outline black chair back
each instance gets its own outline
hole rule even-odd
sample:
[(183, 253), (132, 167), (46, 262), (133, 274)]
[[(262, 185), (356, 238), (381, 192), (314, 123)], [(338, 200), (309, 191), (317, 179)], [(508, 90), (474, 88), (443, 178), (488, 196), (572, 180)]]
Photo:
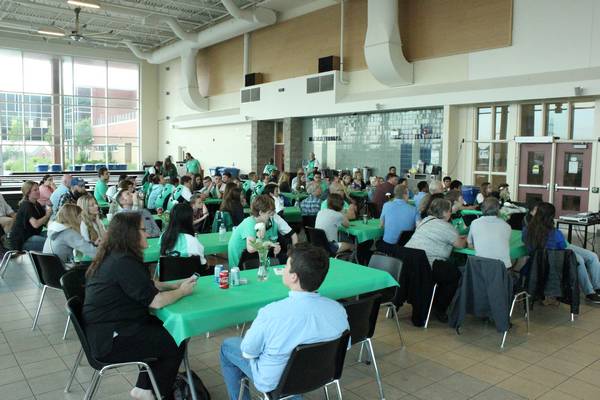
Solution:
[(207, 265), (202, 264), (199, 256), (181, 257), (175, 256), (160, 256), (159, 275), (159, 281), (167, 281), (178, 280), (188, 278), (195, 273), (199, 273), (202, 276), (206, 276), (212, 273)]
[(86, 269), (80, 268), (75, 268), (65, 273), (60, 279), (60, 282), (64, 293), (67, 300), (73, 297), (77, 297), (80, 299), (85, 299), (85, 285), (86, 281), (85, 277)]
[(313, 228), (315, 227), (316, 217), (316, 215), (304, 215), (303, 214), (302, 219), (303, 226)]
[(415, 231), (413, 230), (411, 231), (403, 231), (400, 236), (397, 242), (398, 245), (400, 246), (404, 246), (411, 238)]
[(278, 399), (289, 396), (303, 394), (318, 389), (339, 378), (341, 375), (350, 333), (346, 330), (341, 337), (331, 341), (297, 346), (292, 352), (285, 368), (283, 372), (278, 385), (268, 396), (272, 399)]
[(307, 235), (308, 241), (315, 246), (320, 247), (326, 250), (328, 254), (332, 254), (330, 249), (329, 242), (326, 236), (325, 231), (321, 229), (314, 228), (308, 227), (305, 227)]
[(462, 214), (461, 217), (465, 225), (465, 226), (469, 227), (473, 221), (480, 217), (476, 214)]
[(77, 297), (73, 297), (67, 300), (66, 307), (68, 314), (78, 337), (87, 360), (90, 366), (96, 370), (102, 369), (105, 365), (95, 359), (92, 355), (89, 343), (86, 336), (83, 323), (82, 310), (83, 312), (83, 304), (81, 299)]
[(61, 260), (57, 255), (31, 251), (30, 254), (41, 284), (57, 289), (62, 289), (60, 278), (67, 272)]
[(372, 218), (378, 218), (380, 217), (380, 213), (375, 203), (371, 202), (366, 202), (368, 213), (368, 215)]
[(368, 297), (342, 303), (348, 316), (348, 320), (350, 327), (351, 343), (356, 344), (372, 337), (374, 334), (378, 314), (381, 302), (381, 295), (375, 295)]
[(523, 229), (523, 222), (526, 215), (526, 213), (514, 213), (512, 214), (511, 214), (507, 222), (510, 226), (512, 230), (519, 230), (519, 231)]

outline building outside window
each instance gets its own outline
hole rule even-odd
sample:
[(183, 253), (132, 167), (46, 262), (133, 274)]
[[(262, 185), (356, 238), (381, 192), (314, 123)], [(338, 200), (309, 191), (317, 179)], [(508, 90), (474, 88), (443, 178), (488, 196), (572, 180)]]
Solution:
[(509, 110), (507, 105), (496, 105), (477, 108), (477, 120), (474, 161), (475, 159), (474, 176), (474, 184), (478, 186), (485, 182), (491, 182), (495, 189), (500, 184), (506, 182), (508, 147), (507, 130)]
[(594, 130), (593, 132), (595, 106), (594, 101), (576, 101), (555, 100), (534, 104), (521, 104), (521, 111), (520, 136), (552, 136), (564, 140), (587, 140), (594, 139)]

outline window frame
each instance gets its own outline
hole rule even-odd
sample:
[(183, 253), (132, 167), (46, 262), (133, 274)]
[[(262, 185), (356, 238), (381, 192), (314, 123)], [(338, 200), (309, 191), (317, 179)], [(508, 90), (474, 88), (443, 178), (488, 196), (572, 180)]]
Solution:
[[(508, 122), (506, 125), (506, 131), (503, 139), (496, 139), (496, 124), (497, 108), (506, 107), (507, 119), (510, 114), (510, 103), (501, 103), (497, 104), (479, 105), (475, 107), (475, 114), (474, 119), (475, 121), (473, 155), (473, 170), (472, 174), (474, 185), (477, 181), (477, 175), (487, 175), (487, 182), (492, 182), (494, 176), (499, 176), (504, 177), (505, 182), (507, 178), (508, 168), (508, 161), (509, 131)], [(480, 110), (485, 108), (490, 108), (491, 110), (490, 124), (491, 138), (488, 140), (479, 140), (479, 120)], [(494, 147), (499, 144), (504, 144), (507, 146), (506, 157), (504, 172), (494, 171)], [(487, 170), (483, 170), (477, 169), (478, 149), (478, 144), (490, 144), (489, 151), (488, 166)]]

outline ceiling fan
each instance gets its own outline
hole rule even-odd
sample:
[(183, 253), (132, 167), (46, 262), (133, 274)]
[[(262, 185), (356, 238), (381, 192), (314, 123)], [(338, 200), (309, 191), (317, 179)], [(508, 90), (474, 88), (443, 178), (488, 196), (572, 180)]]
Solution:
[(113, 39), (105, 35), (110, 35), (115, 32), (112, 30), (104, 32), (96, 33), (85, 34), (82, 30), (86, 28), (86, 24), (80, 25), (80, 17), (81, 7), (74, 8), (75, 16), (75, 24), (74, 29), (67, 34), (62, 30), (54, 26), (41, 28), (38, 31), (38, 33), (47, 36), (61, 37), (68, 36), (72, 41), (77, 42), (82, 42), (88, 39)]

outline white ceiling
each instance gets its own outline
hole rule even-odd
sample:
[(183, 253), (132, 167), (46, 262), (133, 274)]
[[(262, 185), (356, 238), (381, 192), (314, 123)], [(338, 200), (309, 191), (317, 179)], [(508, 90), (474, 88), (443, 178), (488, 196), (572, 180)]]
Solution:
[[(220, 0), (97, 0), (102, 8), (96, 9), (82, 7), (80, 18), (81, 27), (80, 31), (83, 35), (105, 33), (112, 30), (112, 33), (98, 37), (90, 37), (76, 46), (114, 48), (123, 47), (122, 40), (130, 40), (144, 49), (152, 49), (166, 44), (177, 38), (167, 25), (158, 23), (159, 17), (168, 16), (177, 18), (183, 27), (190, 31), (199, 31), (230, 17)], [(72, 41), (68, 36), (74, 28), (75, 20), (74, 6), (68, 4), (66, 0), (0, 0), (0, 36), (47, 41), (51, 43), (67, 43)], [(236, 4), (242, 8), (259, 5), (292, 16), (336, 3), (332, 0), (234, 0)], [(40, 27), (53, 26), (64, 31), (67, 36), (59, 38), (41, 36), (37, 32)]]

